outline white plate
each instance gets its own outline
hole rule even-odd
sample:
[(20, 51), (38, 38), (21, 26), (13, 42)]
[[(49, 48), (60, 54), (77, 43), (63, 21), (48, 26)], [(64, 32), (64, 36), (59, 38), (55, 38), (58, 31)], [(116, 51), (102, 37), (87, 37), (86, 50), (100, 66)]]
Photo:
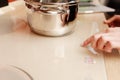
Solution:
[(0, 65), (0, 80), (33, 80), (31, 76), (23, 70), (19, 68), (12, 66), (6, 66)]

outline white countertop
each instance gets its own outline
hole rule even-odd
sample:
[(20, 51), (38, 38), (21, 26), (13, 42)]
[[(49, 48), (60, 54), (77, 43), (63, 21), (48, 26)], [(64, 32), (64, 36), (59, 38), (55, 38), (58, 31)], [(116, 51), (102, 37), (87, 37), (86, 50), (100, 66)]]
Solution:
[[(17, 5), (19, 6), (13, 10), (11, 10), (5, 13), (0, 15), (0, 60), (0, 64), (4, 64), (11, 65), (18, 67), (24, 70), (28, 73), (33, 77), (33, 80), (107, 80), (106, 77), (105, 67), (104, 62), (103, 56), (102, 54), (98, 55), (93, 54), (85, 48), (81, 47), (80, 46), (83, 40), (92, 34), (97, 30), (103, 30), (103, 26), (102, 29), (99, 25), (100, 22), (96, 22), (97, 17), (95, 20), (87, 19), (87, 17), (91, 18), (91, 14), (88, 15), (78, 16), (77, 26), (75, 30), (72, 34), (66, 36), (58, 37), (47, 37), (39, 35), (36, 34), (30, 31), (29, 26), (23, 27), (25, 26), (20, 26), (18, 25), (14, 26), (14, 18), (18, 17), (24, 20), (26, 19), (25, 14), (24, 6)], [(89, 62), (85, 61), (89, 59), (90, 57), (90, 61), (91, 59), (93, 63)], [(84, 21), (86, 18), (89, 22)], [(100, 14), (96, 14), (93, 16), (97, 16)]]

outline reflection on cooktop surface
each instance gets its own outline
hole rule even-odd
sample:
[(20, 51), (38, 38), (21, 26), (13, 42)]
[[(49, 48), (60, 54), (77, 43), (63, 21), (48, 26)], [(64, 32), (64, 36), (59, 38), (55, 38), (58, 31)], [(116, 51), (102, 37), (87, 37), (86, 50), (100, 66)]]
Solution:
[(0, 35), (3, 34), (9, 33), (13, 31), (12, 30), (13, 23), (10, 17), (10, 15), (4, 15), (0, 16)]

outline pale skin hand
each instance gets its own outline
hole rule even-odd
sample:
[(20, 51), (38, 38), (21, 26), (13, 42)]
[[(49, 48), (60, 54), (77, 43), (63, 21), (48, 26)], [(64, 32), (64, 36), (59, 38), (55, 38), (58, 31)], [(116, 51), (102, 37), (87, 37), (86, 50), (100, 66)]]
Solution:
[(105, 24), (107, 24), (111, 27), (120, 27), (120, 15), (117, 15), (113, 16), (113, 17), (109, 19), (104, 21)]
[(105, 21), (104, 22), (104, 23), (109, 25), (111, 27), (117, 27), (115, 28), (110, 28), (98, 34), (96, 34), (92, 36), (85, 41), (84, 42), (82, 46), (84, 47), (88, 45), (89, 44), (91, 44), (92, 47), (96, 49), (108, 52), (109, 52), (113, 51), (111, 50), (115, 48), (120, 50), (120, 36), (119, 38), (120, 34), (120, 27), (117, 26), (120, 26), (120, 15), (116, 15), (111, 18)]
[(85, 47), (89, 44), (91, 44), (91, 46), (95, 49), (96, 49), (107, 52), (111, 52), (113, 50), (111, 49), (116, 49), (120, 50), (120, 27), (115, 27), (117, 28), (110, 28), (106, 30), (105, 31), (98, 34), (96, 34), (92, 36), (86, 40), (84, 42), (82, 45), (84, 47)]

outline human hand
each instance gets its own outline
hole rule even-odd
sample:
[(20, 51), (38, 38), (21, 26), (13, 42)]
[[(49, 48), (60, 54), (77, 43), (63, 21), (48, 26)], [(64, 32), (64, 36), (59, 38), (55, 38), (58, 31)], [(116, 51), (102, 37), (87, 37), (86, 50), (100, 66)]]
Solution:
[(86, 40), (84, 42), (82, 45), (84, 47), (85, 47), (90, 44), (91, 44), (91, 46), (95, 49), (107, 52), (112, 52), (112, 48), (113, 50), (114, 48), (120, 50), (120, 27), (115, 27), (117, 28), (109, 28), (106, 30), (100, 33), (96, 34), (92, 36)]
[(120, 27), (120, 15), (117, 15), (113, 16), (113, 17), (109, 19), (104, 21), (105, 24), (107, 24), (111, 27)]

